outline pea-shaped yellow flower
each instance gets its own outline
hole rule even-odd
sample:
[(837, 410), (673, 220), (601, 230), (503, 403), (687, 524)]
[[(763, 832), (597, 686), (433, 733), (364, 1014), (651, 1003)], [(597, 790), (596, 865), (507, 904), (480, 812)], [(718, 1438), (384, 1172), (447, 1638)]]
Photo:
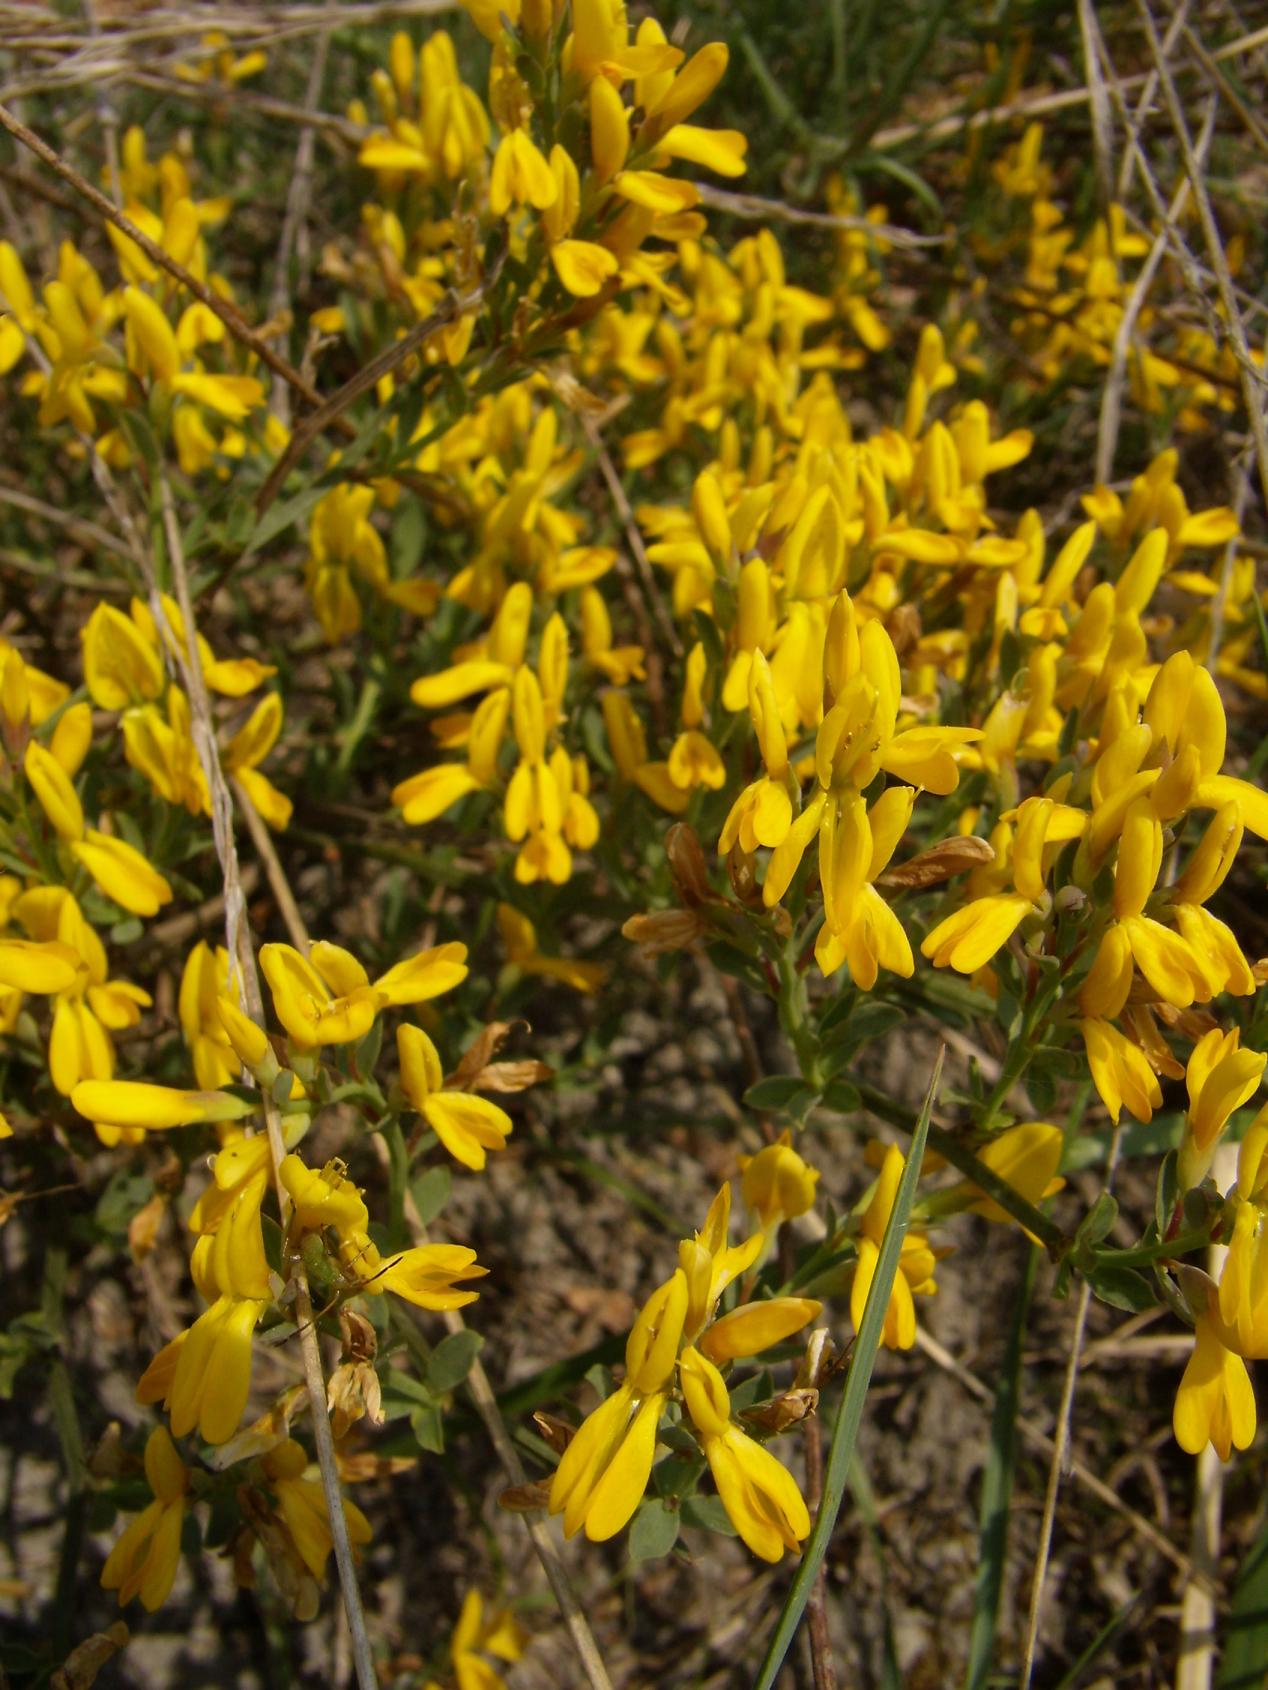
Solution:
[(411, 1106), (420, 1113), (455, 1160), (474, 1170), (484, 1169), (488, 1151), (502, 1150), (512, 1129), (511, 1117), (497, 1105), (472, 1093), (444, 1088), (440, 1057), (428, 1035), (417, 1027), (402, 1023), (397, 1034), (402, 1089)]
[(105, 1562), (100, 1581), (104, 1589), (118, 1591), (120, 1604), (125, 1606), (138, 1595), (146, 1611), (153, 1612), (168, 1598), (180, 1557), (180, 1544), (189, 1476), (166, 1429), (160, 1426), (149, 1435), (144, 1458), (145, 1472), (155, 1499), (127, 1526)]
[(680, 1374), (687, 1409), (698, 1433), (721, 1500), (736, 1531), (754, 1554), (771, 1563), (780, 1561), (786, 1549), (796, 1553), (810, 1530), (809, 1514), (795, 1479), (770, 1451), (753, 1440), (731, 1421), (729, 1396), (720, 1371), (699, 1350), (688, 1348), (681, 1357)]

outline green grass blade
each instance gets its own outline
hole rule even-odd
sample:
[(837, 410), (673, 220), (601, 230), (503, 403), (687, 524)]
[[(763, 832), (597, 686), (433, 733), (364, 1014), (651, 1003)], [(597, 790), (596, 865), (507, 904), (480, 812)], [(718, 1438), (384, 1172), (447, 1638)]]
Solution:
[(1026, 1268), (1014, 1312), (994, 1403), (989, 1446), (982, 1479), (979, 1515), (979, 1554), (965, 1690), (983, 1690), (993, 1663), (1003, 1576), (1006, 1563), (1008, 1523), (1017, 1451), (1017, 1421), (1024, 1341), (1039, 1252), (1033, 1246), (1027, 1250)]
[[(1051, 1218), (1028, 1201), (947, 1130), (929, 1125), (926, 1132), (930, 1146), (959, 1172), (972, 1181), (1026, 1230), (1039, 1240), (1055, 1261), (1061, 1258), (1070, 1241)], [(854, 1084), (865, 1107), (878, 1117), (905, 1132), (912, 1132), (914, 1124), (908, 1111), (877, 1088), (861, 1080), (854, 1080)]]
[(1264, 1521), (1239, 1571), (1224, 1629), (1224, 1644), (1215, 1690), (1261, 1690), (1268, 1680), (1268, 1520)]
[(1053, 1690), (1074, 1690), (1088, 1671), (1100, 1658), (1128, 1624), (1136, 1615), (1142, 1599), (1141, 1593), (1137, 1592), (1127, 1599), (1114, 1613), (1057, 1684)]
[(944, 1051), (940, 1048), (885, 1232), (846, 1382), (838, 1407), (819, 1509), (801, 1564), (790, 1587), (756, 1681), (755, 1690), (770, 1690), (796, 1633), (837, 1522), (873, 1370), (909, 1218), (915, 1200), (932, 1109), (941, 1074)]

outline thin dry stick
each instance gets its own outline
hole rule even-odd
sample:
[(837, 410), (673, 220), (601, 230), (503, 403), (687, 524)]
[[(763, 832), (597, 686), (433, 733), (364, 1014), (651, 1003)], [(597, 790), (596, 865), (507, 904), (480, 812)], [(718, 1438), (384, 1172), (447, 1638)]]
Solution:
[[(1199, 264), (1187, 244), (1179, 227), (1169, 219), (1167, 207), (1139, 137), (1140, 117), (1133, 119), (1127, 107), (1121, 84), (1102, 42), (1102, 51), (1110, 94), (1127, 134), (1128, 156), (1137, 163), (1153, 211), (1167, 235), (1182, 272), (1192, 301), (1202, 314), (1212, 338), (1218, 341), (1222, 334), (1222, 326), (1207, 297)], [(1236, 383), (1225, 381), (1177, 356), (1173, 352), (1170, 360), (1180, 368), (1191, 369), (1203, 378), (1235, 389)]]
[(1198, 60), (1214, 90), (1237, 114), (1244, 126), (1262, 150), (1268, 153), (1268, 134), (1253, 111), (1247, 106), (1195, 33), (1186, 24), (1182, 30), (1187, 44)]
[[(807, 1628), (815, 1690), (836, 1690), (837, 1684), (835, 1666), (827, 1620), (825, 1566), (821, 1564), (807, 1601)], [(822, 1498), (823, 1463), (821, 1423), (817, 1414), (804, 1421), (804, 1439), (807, 1500), (817, 1510)]]
[(233, 794), (251, 837), (254, 848), (264, 867), (267, 880), (280, 914), (295, 947), (307, 955), (311, 942), (288, 879), (283, 869), (270, 833), (245, 787), (236, 777), (230, 777)]
[[(355, 123), (341, 116), (316, 110), (309, 111), (302, 107), (240, 87), (234, 91), (235, 109), (243, 108), (275, 121), (293, 124), (357, 145), (373, 132), (371, 126)], [(119, 73), (126, 83), (153, 91), (195, 101), (214, 102), (223, 100), (223, 91), (211, 84), (187, 83), (128, 65)]]
[(151, 262), (162, 268), (218, 317), (236, 340), (249, 348), (264, 364), (294, 387), (311, 405), (321, 406), (321, 397), (311, 384), (255, 330), (249, 326), (235, 307), (215, 293), (163, 249), (71, 166), (64, 158), (12, 114), (6, 107), (0, 104), (0, 125), (67, 183), (105, 219), (136, 244)]
[[(271, 320), (278, 321), (290, 313), (290, 267), (293, 256), (301, 267), (300, 286), (305, 284), (308, 254), (306, 223), (314, 171), (316, 131), (310, 122), (302, 128), (295, 155), (281, 234), (279, 241), (269, 311)], [(304, 104), (310, 113), (319, 105), (332, 32), (326, 31), (319, 35), (311, 66)], [(270, 400), (270, 409), (287, 427), (291, 422), (290, 387), (279, 377), (275, 375)]]
[(694, 186), (703, 204), (742, 219), (766, 222), (775, 221), (865, 233), (896, 248), (913, 250), (946, 245), (951, 237), (942, 235), (920, 235), (893, 225), (876, 223), (865, 216), (816, 212), (795, 207), (779, 200), (722, 190), (703, 182), (696, 182)]
[[(911, 123), (878, 130), (872, 138), (872, 149), (897, 146), (907, 142), (941, 140), (966, 130), (970, 131), (1074, 108), (1089, 103), (1089, 90), (1085, 85), (1076, 89), (1045, 95), (1025, 97), (995, 108), (956, 113), (929, 123)], [(1224, 44), (1211, 55), (1216, 62), (1223, 62), (1253, 51), (1268, 41), (1268, 27), (1264, 27)], [(1133, 91), (1146, 83), (1146, 73), (1140, 72), (1122, 79), (1122, 89)]]
[[(325, 8), (316, 4), (233, 7), (219, 3), (207, 9), (207, 21), (232, 39), (240, 37), (260, 46), (266, 38), (285, 34), (314, 33), (327, 26), (366, 25), (431, 16), (458, 9), (458, 0), (392, 0), (388, 3), (365, 4), (355, 0), (350, 4)], [(0, 5), (0, 28), (10, 49), (76, 50), (88, 45), (91, 39), (67, 29), (67, 20), (50, 8), (45, 9), (46, 30), (32, 5), (24, 3)], [(143, 24), (108, 31), (108, 39), (127, 45), (138, 45), (167, 38), (186, 37), (205, 25), (189, 7), (154, 7)], [(192, 62), (217, 52), (220, 48), (192, 45), (182, 48), (182, 58)]]
[(583, 410), (577, 408), (576, 413), (591, 444), (637, 565), (648, 605), (670, 650), (680, 660), (684, 655), (682, 643), (658, 591), (653, 569), (624, 486), (594, 420)]
[[(50, 504), (24, 491), (0, 483), (0, 504), (8, 504), (66, 529), (69, 534), (81, 544), (90, 544), (102, 547), (121, 557), (132, 559), (132, 550), (126, 543), (95, 522)], [(108, 592), (112, 590), (110, 584), (102, 584), (101, 590)]]
[(1103, 209), (1108, 207), (1113, 196), (1113, 129), (1109, 100), (1096, 46), (1097, 27), (1091, 0), (1078, 0), (1078, 12), (1087, 86), (1091, 112), (1095, 172), (1099, 200)]
[(1147, 0), (1136, 0), (1151, 52), (1159, 73), (1164, 99), (1193, 189), (1207, 249), (1225, 316), (1225, 326), (1239, 373), (1253, 440), (1265, 508), (1268, 511), (1268, 430), (1265, 423), (1262, 385), (1264, 379), (1252, 360), (1243, 323), (1234, 298), (1232, 278), (1210, 200), (1172, 76), (1161, 47)]
[[(220, 758), (202, 666), (180, 530), (168, 478), (160, 463), (158, 471), (161, 512), (173, 585), (185, 632), (184, 645), (175, 638), (154, 583), (151, 592), (152, 609), (183, 675), (189, 700), (192, 735), (211, 798), (213, 835), (225, 887), (226, 934), (230, 957), (236, 959), (240, 993), (246, 1011), (258, 1025), (264, 1026), (263, 1004), (253, 947), (247, 928), (235, 840), (232, 803)], [(376, 1690), (377, 1682), (337, 1469), (319, 1341), (306, 1274), (301, 1260), (289, 1263), (289, 1278), (295, 1289), (295, 1310), (310, 1411), (333, 1548), (350, 1632), (360, 1690)], [(279, 1177), (286, 1151), (279, 1113), (271, 1097), (262, 1094), (272, 1169), (284, 1226), (289, 1212), (289, 1199)]]
[[(1210, 1690), (1216, 1658), (1216, 1607), (1206, 1583), (1193, 1579), (1186, 1581), (1182, 1599), (1180, 1647), (1175, 1690)], [(1196, 1460), (1194, 1475), (1194, 1510), (1191, 1529), (1191, 1554), (1194, 1567), (1212, 1579), (1218, 1572), (1222, 1506), (1223, 1464), (1209, 1441)], [(1229, 1190), (1237, 1175), (1238, 1147), (1226, 1140), (1218, 1146), (1211, 1172), (1217, 1191)], [(1208, 1252), (1207, 1271), (1216, 1281), (1228, 1252), (1225, 1246), (1213, 1243)]]
[[(591, 1690), (612, 1690), (599, 1650), (549, 1528), (541, 1519), (525, 1513), (522, 1517), (558, 1603)], [(245, 789), (235, 782), (235, 791), (293, 946), (307, 956), (311, 939), (270, 835)], [(504, 1423), (490, 1381), (478, 1358), (474, 1360), (465, 1382), (511, 1486), (524, 1486), (527, 1477)], [(430, 1239), (408, 1186), (404, 1195), (404, 1214), (414, 1244), (425, 1245)], [(444, 1311), (443, 1319), (450, 1334), (466, 1330), (460, 1311)], [(382, 1135), (374, 1135), (373, 1143), (383, 1167), (390, 1168), (390, 1155)]]
[[(1098, 426), (1096, 477), (1098, 484), (1107, 485), (1112, 478), (1114, 457), (1121, 419), (1122, 399), (1132, 338), (1139, 315), (1168, 244), (1167, 226), (1157, 235), (1125, 303), (1113, 344), (1110, 369), (1107, 373)], [(1186, 176), (1177, 187), (1168, 210), (1168, 226), (1174, 225), (1182, 214), (1189, 198), (1190, 184)], [(1199, 157), (1204, 160), (1214, 129), (1217, 101), (1213, 98), (1209, 101), (1198, 145)]]
[[(1076, 1460), (1070, 1464), (1071, 1476), (1103, 1504), (1130, 1525), (1134, 1531), (1156, 1551), (1170, 1561), (1187, 1577), (1203, 1577), (1195, 1571), (1192, 1562), (1167, 1539), (1149, 1519), (1122, 1501), (1114, 1490), (1083, 1464)], [(994, 1391), (919, 1327), (916, 1344), (939, 1366), (959, 1380), (969, 1392), (985, 1403), (993, 1402)], [(1026, 1418), (1019, 1416), (1017, 1424), (1024, 1438), (1038, 1449), (1051, 1456), (1055, 1450), (1054, 1440)], [(1216, 1590), (1219, 1585), (1208, 1579)]]
[[(1080, 1289), (1068, 1361), (1057, 1418), (1031, 1592), (1019, 1690), (1029, 1690), (1038, 1648), (1044, 1591), (1054, 1529), (1056, 1509), (1061, 1482), (1070, 1470), (1069, 1443), (1073, 1406), (1091, 1297), (1091, 1283), (1084, 1279)], [(1116, 1123), (1107, 1159), (1106, 1192), (1112, 1185), (1121, 1143), (1120, 1129)]]
[[(1091, 21), (1108, 78), (1116, 93), (1115, 103), (1128, 131), (1128, 144), (1125, 150), (1119, 176), (1116, 197), (1120, 204), (1126, 200), (1131, 184), (1133, 171), (1137, 161), (1144, 163), (1144, 155), (1138, 144), (1140, 134), (1152, 108), (1157, 89), (1157, 72), (1152, 69), (1145, 74), (1141, 91), (1133, 116), (1128, 116), (1123, 98), (1124, 82), (1118, 76), (1101, 34), (1094, 9)], [(1164, 42), (1164, 51), (1171, 54), (1186, 19), (1189, 0), (1180, 0), (1168, 27)]]
[(255, 500), (258, 515), (272, 503), (291, 470), (312, 441), (327, 429), (338, 426), (347, 433), (356, 433), (343, 414), (356, 400), (413, 356), (433, 335), (479, 307), (501, 268), (500, 261), (489, 277), (464, 293), (448, 290), (434, 311), (362, 367), (325, 402), (315, 395), (316, 410), (301, 422)]

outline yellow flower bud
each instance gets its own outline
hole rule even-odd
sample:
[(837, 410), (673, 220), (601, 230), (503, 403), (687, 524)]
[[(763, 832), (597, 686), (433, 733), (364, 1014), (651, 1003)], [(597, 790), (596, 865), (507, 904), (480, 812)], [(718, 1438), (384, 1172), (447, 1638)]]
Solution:
[(811, 1166), (792, 1148), (790, 1136), (786, 1131), (775, 1144), (769, 1145), (755, 1156), (741, 1158), (741, 1191), (745, 1202), (765, 1231), (807, 1212), (814, 1203), (819, 1171)]
[(755, 1355), (791, 1336), (821, 1313), (822, 1304), (814, 1299), (794, 1297), (778, 1297), (739, 1307), (712, 1324), (700, 1338), (698, 1347), (710, 1361), (719, 1364), (736, 1359)]
[(329, 1162), (320, 1170), (310, 1169), (296, 1153), (284, 1157), (279, 1169), (279, 1179), (293, 1201), (295, 1220), (304, 1228), (317, 1231), (333, 1226), (343, 1238), (356, 1233), (363, 1233), (368, 1223), (368, 1212), (359, 1189), (347, 1178), (345, 1165), (337, 1160)]
[(85, 832), (82, 806), (70, 780), (58, 759), (48, 750), (33, 739), (27, 745), (23, 762), (24, 772), (45, 814), (60, 838), (68, 842), (80, 840)]
[(672, 1373), (688, 1307), (688, 1289), (686, 1275), (678, 1268), (672, 1276), (649, 1297), (638, 1316), (628, 1338), (625, 1357), (628, 1383), (640, 1396), (661, 1390)]
[(171, 901), (173, 895), (169, 883), (146, 859), (141, 853), (121, 839), (88, 828), (84, 841), (71, 844), (72, 852), (88, 871), (99, 887), (120, 906), (139, 916), (152, 917), (160, 907)]
[(76, 1085), (71, 1094), (72, 1105), (86, 1118), (96, 1123), (161, 1130), (203, 1121), (229, 1121), (241, 1119), (253, 1113), (255, 1104), (225, 1092), (188, 1091), (144, 1082), (85, 1080)]

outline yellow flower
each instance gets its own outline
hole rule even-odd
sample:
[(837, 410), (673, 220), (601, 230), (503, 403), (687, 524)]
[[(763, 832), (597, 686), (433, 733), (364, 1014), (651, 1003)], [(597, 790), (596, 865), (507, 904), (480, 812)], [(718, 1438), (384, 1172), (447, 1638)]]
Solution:
[(1240, 1030), (1224, 1032), (1217, 1028), (1205, 1034), (1192, 1051), (1186, 1072), (1189, 1103), (1179, 1155), (1179, 1174), (1183, 1189), (1195, 1186), (1206, 1176), (1217, 1144), (1232, 1114), (1246, 1103), (1259, 1088), (1268, 1058), (1265, 1054), (1239, 1048)]
[(973, 974), (992, 959), (1034, 907), (1030, 899), (1019, 893), (983, 896), (953, 912), (934, 928), (922, 942), (921, 951), (937, 967), (951, 967), (960, 973)]
[[(322, 1578), (332, 1547), (329, 1514), (324, 1489), (320, 1480), (304, 1477), (309, 1464), (307, 1454), (296, 1440), (288, 1438), (262, 1456), (261, 1466), (276, 1495), (281, 1515), (298, 1555), (315, 1579)], [(363, 1512), (344, 1498), (342, 1503), (349, 1539), (355, 1551), (371, 1540), (372, 1530)]]
[(700, 1338), (698, 1347), (709, 1360), (720, 1365), (732, 1360), (755, 1355), (783, 1341), (819, 1315), (823, 1305), (815, 1299), (795, 1297), (777, 1297), (739, 1307), (711, 1324)]
[[(880, 1248), (905, 1166), (903, 1154), (893, 1145), (887, 1147), (874, 1191), (862, 1217), (857, 1244), (858, 1255), (851, 1288), (851, 1318), (856, 1330), (860, 1327), (880, 1253)], [(924, 1234), (908, 1230), (903, 1239), (898, 1271), (893, 1281), (881, 1340), (887, 1348), (910, 1349), (915, 1342), (916, 1326), (914, 1295), (934, 1295), (936, 1288), (933, 1277), (937, 1260)]]
[(610, 251), (594, 242), (569, 238), (557, 241), (550, 249), (550, 260), (561, 283), (567, 291), (577, 298), (589, 298), (599, 293), (605, 285), (619, 270), (618, 260)]
[[(253, 1332), (269, 1303), (269, 1297), (251, 1298), (228, 1294), (220, 1296), (178, 1340), (159, 1353), (138, 1388), (138, 1401), (169, 1399), (172, 1433), (181, 1437), (196, 1429), (209, 1444), (224, 1444), (239, 1428), (250, 1389)], [(165, 1377), (169, 1361), (175, 1364), (166, 1388), (155, 1395), (150, 1394)]]
[(155, 1499), (129, 1524), (109, 1554), (100, 1577), (101, 1588), (118, 1591), (121, 1607), (138, 1595), (146, 1611), (153, 1612), (168, 1598), (180, 1559), (182, 1530), (188, 1486), (188, 1471), (178, 1456), (169, 1433), (160, 1425), (150, 1434), (144, 1455), (145, 1472)]
[(489, 208), (495, 216), (504, 216), (512, 205), (531, 205), (538, 209), (550, 207), (557, 197), (558, 188), (549, 164), (526, 132), (518, 127), (502, 138), (495, 156), (489, 181)]
[(1162, 1096), (1157, 1078), (1144, 1052), (1106, 1020), (1086, 1018), (1078, 1022), (1094, 1084), (1113, 1121), (1117, 1124), (1124, 1104), (1137, 1120), (1147, 1122), (1152, 1119), (1153, 1111), (1161, 1106)]
[(80, 957), (69, 945), (53, 940), (40, 942), (18, 939), (0, 939), (0, 986), (16, 991), (49, 996), (68, 990), (75, 982), (80, 965)]
[(657, 1431), (668, 1393), (660, 1390), (640, 1399), (627, 1381), (584, 1420), (561, 1459), (551, 1485), (549, 1507), (551, 1514), (562, 1513), (565, 1536), (571, 1537), (584, 1527), (587, 1537), (594, 1542), (608, 1541), (628, 1523), (645, 1491), (653, 1463)]
[(563, 1513), (565, 1535), (570, 1537), (583, 1527), (590, 1541), (606, 1541), (622, 1529), (632, 1516), (645, 1491), (651, 1470), (660, 1418), (668, 1396), (665, 1387), (673, 1371), (688, 1305), (687, 1280), (680, 1268), (647, 1300), (626, 1342), (626, 1382), (587, 1417), (565, 1451), (550, 1487), (550, 1513)]
[(383, 1258), (366, 1233), (351, 1230), (343, 1239), (339, 1257), (362, 1291), (377, 1295), (389, 1290), (422, 1308), (439, 1311), (457, 1309), (477, 1300), (478, 1293), (454, 1288), (461, 1281), (485, 1275), (489, 1270), (476, 1264), (475, 1252), (467, 1247), (435, 1244), (420, 1246)]
[[(1033, 1122), (1017, 1124), (977, 1150), (980, 1160), (1032, 1205), (1064, 1188), (1066, 1182), (1057, 1175), (1064, 1150), (1064, 1135), (1059, 1127), (1046, 1123)], [(1013, 1224), (1013, 1218), (992, 1199), (982, 1196), (970, 1206), (973, 1212), (998, 1223)], [(963, 1189), (976, 1193), (979, 1188), (965, 1181)]]
[(120, 1126), (133, 1126), (151, 1130), (162, 1130), (202, 1121), (229, 1121), (241, 1119), (253, 1113), (256, 1105), (249, 1101), (221, 1091), (189, 1091), (142, 1082), (106, 1080), (83, 1080), (76, 1085), (71, 1094), (72, 1105), (88, 1120)]
[(223, 946), (214, 950), (201, 939), (191, 950), (182, 973), (178, 1009), (183, 1035), (192, 1055), (195, 1075), (200, 1087), (209, 1091), (234, 1083), (239, 1075), (239, 1062), (225, 1032), (217, 1011), (218, 996), (227, 989), (229, 957)]
[(80, 841), (84, 833), (84, 820), (82, 806), (63, 766), (51, 752), (32, 739), (27, 745), (23, 763), (24, 773), (49, 821), (61, 839), (68, 842)]
[(767, 1242), (766, 1231), (759, 1231), (738, 1245), (729, 1244), (731, 1186), (728, 1182), (720, 1188), (711, 1204), (702, 1227), (691, 1239), (680, 1241), (678, 1254), (680, 1271), (685, 1275), (688, 1292), (688, 1305), (682, 1333), (688, 1342), (692, 1342), (712, 1318), (718, 1300), (727, 1286), (756, 1262)]
[(425, 1031), (404, 1023), (397, 1030), (402, 1089), (413, 1108), (425, 1118), (447, 1150), (458, 1162), (477, 1171), (484, 1168), (489, 1150), (502, 1150), (513, 1125), (508, 1113), (485, 1099), (463, 1091), (444, 1089), (442, 1068), (437, 1050)]
[(819, 1171), (806, 1162), (792, 1147), (790, 1133), (786, 1131), (775, 1143), (767, 1146), (753, 1157), (740, 1157), (742, 1195), (746, 1204), (755, 1215), (763, 1231), (769, 1231), (784, 1222), (806, 1213), (814, 1203)]
[(354, 1043), (363, 1037), (374, 1021), (379, 1005), (364, 968), (349, 952), (324, 940), (313, 945), (307, 959), (291, 946), (274, 943), (261, 947), (260, 964), (271, 990), (276, 1015), (298, 1047), (309, 1048), (332, 1043)]
[(722, 1377), (713, 1363), (696, 1349), (688, 1348), (681, 1358), (680, 1374), (686, 1406), (696, 1427), (720, 1497), (733, 1526), (752, 1552), (767, 1562), (779, 1562), (786, 1549), (796, 1554), (810, 1530), (809, 1514), (795, 1480), (770, 1451), (754, 1441), (731, 1422), (729, 1395)]
[(1198, 1455), (1209, 1441), (1223, 1460), (1229, 1460), (1232, 1448), (1245, 1449), (1252, 1443), (1256, 1428), (1256, 1408), (1253, 1390), (1245, 1362), (1221, 1343), (1209, 1318), (1197, 1319), (1194, 1348), (1178, 1390), (1173, 1413), (1173, 1428), (1178, 1443), (1188, 1453)]
[(145, 917), (151, 916), (172, 899), (172, 890), (168, 882), (146, 859), (140, 852), (121, 839), (103, 834), (90, 828), (83, 839), (71, 845), (72, 854), (87, 870), (102, 891), (116, 903), (134, 914)]
[(309, 1169), (298, 1154), (292, 1153), (283, 1158), (278, 1177), (294, 1203), (294, 1219), (301, 1226), (314, 1232), (333, 1226), (341, 1236), (364, 1235), (368, 1220), (368, 1212), (359, 1188), (348, 1179), (345, 1165), (337, 1160), (329, 1161), (321, 1170)]
[(283, 708), (280, 694), (272, 691), (262, 700), (246, 723), (222, 750), (221, 759), (225, 772), (235, 777), (245, 789), (256, 809), (269, 827), (281, 831), (288, 825), (293, 809), (292, 801), (277, 789), (259, 770), (259, 765), (270, 752), (277, 741), (283, 722)]

